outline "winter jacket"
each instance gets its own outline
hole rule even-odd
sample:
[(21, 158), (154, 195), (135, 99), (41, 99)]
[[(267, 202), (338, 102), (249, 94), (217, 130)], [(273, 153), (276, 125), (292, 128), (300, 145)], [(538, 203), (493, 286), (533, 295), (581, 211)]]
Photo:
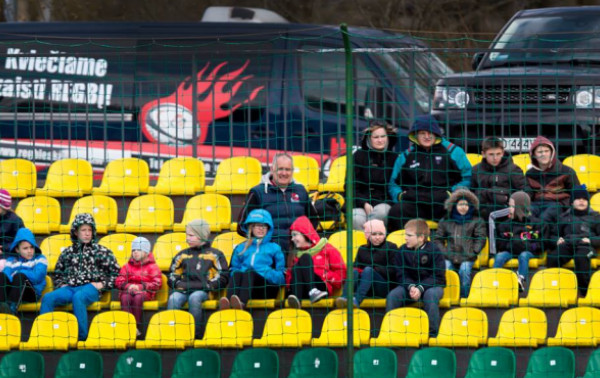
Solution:
[[(339, 251), (329, 243), (325, 243), (322, 250), (312, 256), (314, 273), (321, 278), (326, 285), (329, 295), (333, 295), (334, 291), (341, 289), (343, 282), (346, 277), (346, 265)], [(299, 217), (292, 225), (290, 230), (299, 232), (309, 238), (312, 248), (322, 241), (307, 217)], [(298, 262), (297, 256), (293, 261), (287, 272), (286, 281), (288, 285), (290, 284), (292, 267)]]
[(507, 207), (511, 194), (517, 191), (524, 190), (526, 185), (525, 176), (521, 168), (514, 164), (511, 156), (506, 151), (499, 165), (495, 167), (491, 165), (484, 159), (479, 163), (473, 167), (470, 189), (480, 201), (480, 214), (485, 222), (490, 214), (493, 211)]
[[(526, 173), (526, 178), (528, 186), (526, 190), (530, 196), (532, 201), (539, 202), (557, 202), (566, 207), (570, 207), (570, 196), (573, 188), (580, 185), (576, 172), (571, 168), (562, 164), (557, 158), (554, 145), (546, 138), (542, 136), (538, 136), (532, 144), (530, 152), (532, 166)], [(551, 162), (549, 167), (542, 171), (536, 158), (533, 152), (539, 144), (546, 144), (551, 148), (552, 154)]]
[[(472, 168), (463, 149), (442, 138), (439, 126), (433, 121), (429, 123), (416, 120), (409, 134), (409, 139), (414, 143), (411, 147), (399, 155), (395, 162), (389, 186), (389, 193), (393, 202), (399, 202), (399, 195), (403, 193), (401, 201), (435, 203), (443, 204), (446, 199), (448, 191), (454, 191), (458, 186), (466, 187), (470, 186)], [(416, 133), (421, 130), (427, 130), (436, 135), (436, 141), (430, 149), (426, 149), (417, 144)]]
[(548, 227), (549, 234), (545, 235), (548, 241), (548, 249), (556, 250), (557, 246), (557, 240), (561, 237), (567, 242), (577, 246), (582, 238), (589, 238), (591, 243), (591, 248), (596, 250), (600, 248), (600, 213), (589, 208), (586, 212), (581, 213), (571, 208), (561, 214), (558, 220), (552, 218), (551, 223), (559, 225), (556, 227)]
[(388, 241), (384, 241), (380, 246), (374, 246), (370, 241), (365, 245), (360, 246), (354, 261), (353, 267), (361, 272), (367, 267), (371, 267), (387, 281), (387, 282), (392, 281), (395, 276), (394, 261), (394, 257), (398, 250), (397, 245)]
[(174, 257), (170, 267), (170, 273), (168, 279), (169, 286), (174, 289), (190, 291), (195, 291), (199, 290), (210, 291), (218, 290), (226, 288), (229, 281), (229, 276), (226, 258), (222, 252), (211, 247), (209, 242), (198, 247), (188, 248), (181, 251)]
[(15, 213), (11, 210), (7, 210), (4, 214), (0, 215), (0, 244), (2, 245), (2, 249), (3, 253), (8, 255), (3, 257), (7, 257), (11, 250), (11, 246), (14, 239), (16, 235), (18, 230), (24, 227), (24, 224), (21, 218)]
[(542, 252), (542, 242), (541, 221), (536, 217), (530, 216), (522, 220), (513, 219), (506, 217), (499, 219), (496, 224), (496, 251), (501, 252), (506, 251), (511, 252), (514, 257), (518, 256), (521, 252), (528, 251), (536, 255)]
[(270, 241), (273, 234), (273, 222), (270, 213), (265, 210), (260, 209), (251, 211), (242, 227), (243, 231), (248, 235), (248, 226), (252, 223), (262, 223), (268, 225), (268, 230), (265, 236), (260, 240), (256, 238), (252, 237), (250, 245), (246, 248), (246, 243), (242, 243), (236, 246), (233, 252), (232, 256), (230, 269), (232, 273), (239, 272), (254, 271), (259, 274), (269, 283), (273, 285), (283, 285), (285, 282), (284, 271), (285, 273), (285, 258), (280, 246)]
[[(4, 270), (4, 274), (8, 277), (11, 282), (15, 274), (20, 273), (24, 274), (32, 285), (38, 298), (41, 297), (42, 291), (46, 288), (46, 283), (45, 279), (47, 272), (48, 263), (46, 258), (42, 253), (35, 240), (33, 233), (28, 228), (21, 228), (18, 231), (9, 249), (13, 255), (7, 259)], [(28, 260), (18, 255), (16, 248), (23, 241), (28, 241), (34, 248), (35, 252), (33, 258)]]
[(147, 259), (142, 262), (131, 258), (121, 269), (115, 284), (116, 288), (120, 290), (119, 297), (126, 293), (128, 289), (132, 284), (139, 285), (141, 284), (143, 288), (144, 298), (145, 301), (152, 301), (161, 287), (161, 273), (160, 269), (156, 263), (153, 254), (149, 254)]
[[(457, 265), (465, 261), (475, 261), (478, 255), (485, 245), (487, 238), (486, 226), (482, 219), (478, 217), (478, 210), (479, 200), (473, 193), (465, 189), (458, 189), (446, 200), (445, 205), (447, 215), (438, 223), (438, 227), (432, 240), (444, 254), (446, 259)], [(455, 210), (457, 202), (462, 199), (467, 200), (473, 212), (469, 220), (463, 222), (453, 218), (451, 213)]]
[(446, 271), (444, 255), (433, 242), (428, 241), (420, 247), (416, 249), (407, 248), (406, 243), (400, 247), (400, 251), (395, 255), (396, 282), (408, 291), (413, 286), (418, 288), (422, 293), (426, 290), (432, 287), (446, 287)]
[(370, 134), (370, 128), (362, 136), (361, 148), (354, 153), (354, 164), (356, 168), (354, 180), (355, 184), (355, 193), (354, 208), (363, 208), (366, 203), (376, 206), (382, 203), (392, 203), (387, 190), (388, 182), (390, 181), (397, 154), (392, 150), (397, 142), (397, 138), (394, 132), (388, 132), (388, 145), (386, 150), (380, 151), (369, 147)]
[[(96, 242), (97, 236), (95, 222), (91, 214), (85, 213), (81, 213), (76, 215), (71, 227), (71, 235), (72, 245), (64, 249), (59, 257), (55, 267), (54, 278), (54, 287), (59, 288), (64, 285), (77, 287), (94, 282), (100, 282), (104, 284), (103, 291), (112, 289), (120, 269), (120, 267), (112, 251)], [(78, 240), (77, 235), (77, 230), (84, 224), (91, 225), (93, 234), (91, 243), (84, 243)]]

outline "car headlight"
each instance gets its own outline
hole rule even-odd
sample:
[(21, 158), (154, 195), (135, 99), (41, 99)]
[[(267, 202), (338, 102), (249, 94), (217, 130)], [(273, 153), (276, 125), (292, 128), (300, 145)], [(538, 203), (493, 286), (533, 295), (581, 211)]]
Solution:
[(600, 108), (600, 89), (593, 86), (582, 86), (576, 91), (575, 96), (575, 104), (577, 108)]
[(439, 109), (453, 108), (457, 108), (464, 109), (469, 103), (470, 97), (466, 88), (460, 87), (455, 87), (437, 86), (435, 91), (434, 100), (434, 108)]

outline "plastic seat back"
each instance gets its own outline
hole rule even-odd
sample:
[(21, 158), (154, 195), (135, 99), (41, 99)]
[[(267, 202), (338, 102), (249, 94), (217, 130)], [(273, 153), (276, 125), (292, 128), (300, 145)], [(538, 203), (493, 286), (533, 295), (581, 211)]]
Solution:
[(227, 232), (217, 235), (213, 240), (211, 246), (223, 252), (229, 265), (231, 258), (235, 246), (246, 241), (245, 237), (241, 236), (236, 232)]
[(575, 378), (575, 357), (572, 350), (562, 347), (545, 347), (534, 351), (530, 357), (527, 368), (527, 372), (525, 378)]
[(512, 159), (515, 165), (516, 165), (525, 173), (532, 167), (530, 155), (527, 153), (522, 153), (524, 154), (520, 154), (514, 155), (513, 154)]
[[(343, 258), (344, 262), (346, 262), (347, 256), (347, 231), (338, 231), (330, 236), (327, 241), (338, 250)], [(360, 246), (366, 244), (366, 239), (363, 232), (353, 230), (353, 251), (352, 255), (354, 259)]]
[(186, 241), (186, 234), (182, 232), (177, 233), (173, 233), (161, 235), (156, 241), (153, 248), (153, 254), (156, 262), (160, 269), (165, 272), (169, 270), (171, 264), (174, 257), (182, 250), (186, 249), (188, 245)]
[(397, 245), (397, 247), (401, 247), (405, 242), (405, 230), (398, 230), (391, 233), (387, 236), (386, 240), (393, 243)]
[(160, 354), (152, 350), (130, 350), (121, 354), (116, 364), (114, 378), (129, 378), (133, 377), (142, 378), (162, 378), (162, 363)]
[(136, 348), (156, 349), (158, 348), (171, 349), (184, 349), (185, 347), (193, 345), (195, 334), (195, 324), (193, 316), (188, 311), (176, 310), (164, 310), (153, 315), (148, 325), (145, 340), (136, 342)]
[(361, 378), (393, 378), (397, 377), (397, 358), (395, 352), (387, 348), (366, 348), (357, 351), (354, 357), (354, 377)]
[(497, 268), (495, 269), (488, 269), (476, 273), (473, 279), (468, 297), (460, 301), (461, 306), (488, 307), (507, 307), (517, 304), (519, 299), (519, 286), (517, 276), (515, 272), (505, 269)]
[(525, 347), (535, 347), (546, 342), (547, 332), (547, 320), (545, 312), (541, 309), (526, 307), (508, 309), (502, 316), (498, 327), (497, 336), (488, 340), (488, 346)]
[(8, 314), (0, 314), (0, 351), (8, 351), (12, 349), (18, 349), (21, 339), (21, 324), (20, 320), (16, 316)]
[(205, 187), (206, 193), (233, 194), (245, 194), (253, 187), (259, 184), (262, 176), (262, 168), (261, 164), (257, 159), (252, 157), (239, 156), (226, 159), (220, 162), (215, 176), (215, 180), (213, 184)]
[(46, 257), (48, 261), (48, 267), (47, 271), (50, 273), (54, 272), (57, 261), (64, 249), (72, 245), (73, 243), (71, 239), (70, 234), (60, 234), (56, 235), (52, 235), (47, 237), (41, 242), (40, 247), (41, 251)]
[(55, 378), (77, 378), (82, 377), (99, 378), (103, 377), (103, 361), (102, 357), (98, 352), (87, 350), (80, 350), (76, 351), (72, 351), (62, 356), (59, 361), (56, 371)]
[[(329, 312), (324, 320), (321, 332), (320, 337), (312, 340), (312, 346), (339, 347), (347, 345), (347, 310), (343, 309), (337, 309)], [(370, 319), (368, 315), (364, 310), (358, 309), (353, 309), (353, 342), (356, 347), (363, 345), (368, 345), (370, 336)]]
[(0, 187), (9, 191), (12, 197), (17, 198), (22, 198), (33, 195), (35, 192), (37, 184), (37, 171), (33, 162), (23, 159), (7, 159), (0, 162)]
[(170, 198), (163, 195), (153, 194), (139, 196), (133, 199), (129, 206), (124, 224), (117, 225), (116, 232), (124, 232), (147, 233), (162, 232), (172, 229), (174, 221), (174, 205)]
[(170, 159), (163, 164), (160, 171), (156, 186), (148, 188), (148, 193), (152, 194), (175, 195), (193, 195), (204, 190), (205, 184), (205, 170), (203, 162), (198, 159), (190, 157), (179, 157)]
[(457, 272), (450, 270), (446, 270), (446, 285), (444, 288), (443, 296), (440, 300), (439, 305), (442, 308), (449, 308), (454, 305), (458, 305), (460, 302), (460, 278)]
[(248, 312), (240, 310), (229, 309), (227, 310), (222, 310), (212, 313), (208, 320), (205, 332), (202, 340), (197, 340), (194, 344), (195, 347), (219, 348), (241, 348), (252, 344), (253, 329), (254, 327), (252, 315)]
[(483, 157), (481, 154), (473, 153), (467, 153), (466, 155), (468, 160), (472, 167), (473, 167), (478, 164), (482, 161)]
[(88, 161), (81, 159), (62, 159), (52, 163), (49, 167), (44, 187), (36, 190), (36, 195), (45, 195), (53, 197), (79, 197), (91, 193), (93, 184), (93, 173), (92, 166)]
[(318, 185), (318, 191), (323, 192), (329, 191), (334, 192), (344, 192), (345, 185), (346, 167), (346, 155), (337, 158), (332, 162), (330, 167), (329, 172), (326, 183)]
[(583, 378), (595, 378), (600, 377), (600, 349), (595, 349), (597, 350), (593, 351), (588, 360), (588, 362), (586, 368), (586, 372)]
[(91, 322), (87, 339), (78, 343), (78, 349), (126, 349), (135, 345), (136, 337), (136, 320), (132, 314), (124, 311), (106, 311), (96, 315)]
[(588, 288), (586, 296), (578, 299), (578, 306), (591, 306), (600, 307), (600, 272), (597, 271), (592, 274)]
[(234, 361), (230, 378), (278, 378), (279, 374), (279, 361), (277, 353), (270, 349), (262, 348), (254, 348), (252, 349), (247, 349), (237, 354)]
[(429, 342), (430, 346), (467, 347), (477, 347), (487, 342), (488, 334), (488, 322), (486, 313), (479, 309), (475, 308), (460, 308), (453, 309), (445, 313), (441, 321), (438, 336), (435, 338), (430, 338)]
[(76, 201), (72, 208), (69, 221), (66, 225), (61, 226), (60, 231), (63, 233), (70, 233), (71, 226), (77, 214), (82, 213), (88, 213), (93, 215), (96, 225), (97, 233), (104, 234), (115, 230), (117, 224), (118, 214), (118, 209), (116, 201), (110, 197), (102, 195), (94, 195), (81, 198)]
[(316, 159), (309, 156), (297, 155), (293, 155), (293, 159), (294, 175), (293, 173), (294, 181), (297, 183), (304, 185), (307, 191), (312, 191), (317, 190), (319, 183), (319, 178), (320, 172), (319, 165)]
[(312, 335), (312, 320), (310, 314), (306, 311), (298, 309), (282, 309), (270, 313), (267, 318), (261, 339), (255, 339), (253, 343), (253, 347), (301, 347), (305, 345), (309, 345)]
[(469, 362), (467, 374), (464, 378), (478, 378), (482, 377), (491, 378), (514, 378), (516, 373), (516, 358), (514, 352), (509, 349), (501, 347), (490, 347), (478, 349), (472, 356)]
[(597, 193), (593, 195), (590, 200), (590, 207), (594, 210), (600, 212), (600, 193)]
[(406, 378), (456, 378), (456, 357), (453, 351), (447, 348), (435, 347), (426, 348), (417, 350), (413, 355), (410, 361)]
[(588, 307), (579, 307), (566, 310), (562, 315), (559, 321), (555, 338), (549, 338), (547, 342), (549, 346), (557, 345), (566, 346), (589, 346), (596, 347), (600, 341), (600, 309)]
[(137, 196), (148, 191), (149, 183), (149, 168), (147, 163), (143, 160), (136, 158), (124, 158), (115, 160), (109, 162), (105, 169), (100, 187), (92, 189), (92, 193), (97, 194), (103, 194), (111, 196)]
[(5, 355), (0, 363), (0, 378), (7, 378), (21, 377), (25, 378), (45, 378), (45, 365), (43, 356), (39, 353), (30, 351), (16, 351)]
[(563, 164), (572, 168), (576, 173), (581, 184), (585, 184), (588, 190), (592, 192), (598, 191), (600, 184), (600, 156), (588, 154), (580, 154), (567, 157), (563, 162)]
[(194, 219), (202, 219), (208, 222), (212, 232), (218, 232), (222, 230), (229, 230), (231, 225), (231, 204), (229, 199), (224, 195), (212, 193), (196, 195), (188, 201), (186, 205), (182, 221), (181, 223), (176, 224), (174, 229), (177, 231), (185, 231), (185, 226)]
[(427, 314), (421, 309), (409, 307), (402, 307), (390, 311), (386, 313), (382, 321), (378, 338), (372, 338), (370, 342), (370, 346), (393, 347), (418, 347), (427, 343), (429, 336), (429, 322)]
[(171, 378), (187, 378), (192, 377), (215, 378), (220, 378), (221, 374), (221, 362), (219, 354), (216, 351), (208, 349), (189, 349), (177, 356)]
[(577, 278), (574, 272), (568, 269), (560, 268), (551, 268), (536, 272), (531, 280), (527, 297), (519, 300), (519, 306), (548, 307), (566, 307), (577, 304), (578, 290)]
[(61, 219), (61, 208), (59, 202), (55, 198), (44, 196), (35, 196), (26, 198), (20, 201), (16, 208), (15, 213), (21, 217), (26, 227), (30, 229), (35, 234), (48, 234), (59, 231)]
[(116, 234), (111, 234), (104, 237), (99, 240), (98, 244), (104, 246), (112, 251), (120, 266), (125, 265), (129, 260), (131, 256), (131, 245), (136, 236), (132, 234), (120, 233), (114, 233)]
[(30, 336), (27, 342), (21, 343), (20, 350), (66, 350), (77, 347), (78, 331), (78, 322), (74, 315), (70, 313), (56, 311), (37, 316), (32, 326)]
[(305, 348), (299, 350), (294, 357), (288, 378), (304, 378), (308, 377), (317, 378), (337, 378), (338, 374), (338, 358), (336, 353), (332, 350), (328, 348)]

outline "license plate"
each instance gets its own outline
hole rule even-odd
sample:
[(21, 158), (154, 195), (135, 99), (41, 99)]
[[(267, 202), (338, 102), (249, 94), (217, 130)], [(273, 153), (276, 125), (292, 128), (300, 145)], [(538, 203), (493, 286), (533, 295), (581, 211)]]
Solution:
[(503, 138), (504, 145), (506, 150), (512, 152), (528, 152), (535, 138)]

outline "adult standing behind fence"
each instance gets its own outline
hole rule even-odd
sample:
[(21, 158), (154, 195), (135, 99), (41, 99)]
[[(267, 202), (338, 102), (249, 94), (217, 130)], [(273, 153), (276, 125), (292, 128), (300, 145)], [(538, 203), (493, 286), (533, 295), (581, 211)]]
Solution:
[(293, 181), (293, 160), (290, 155), (283, 153), (274, 156), (270, 172), (264, 175), (261, 183), (251, 189), (246, 199), (244, 207), (239, 217), (237, 233), (246, 237), (246, 232), (242, 226), (251, 211), (257, 209), (263, 209), (269, 212), (273, 220), (273, 232), (272, 241), (280, 245), (283, 251), (289, 251), (290, 236), (289, 230), (293, 222), (300, 216), (308, 216), (315, 228), (318, 223), (318, 216), (304, 186)]

